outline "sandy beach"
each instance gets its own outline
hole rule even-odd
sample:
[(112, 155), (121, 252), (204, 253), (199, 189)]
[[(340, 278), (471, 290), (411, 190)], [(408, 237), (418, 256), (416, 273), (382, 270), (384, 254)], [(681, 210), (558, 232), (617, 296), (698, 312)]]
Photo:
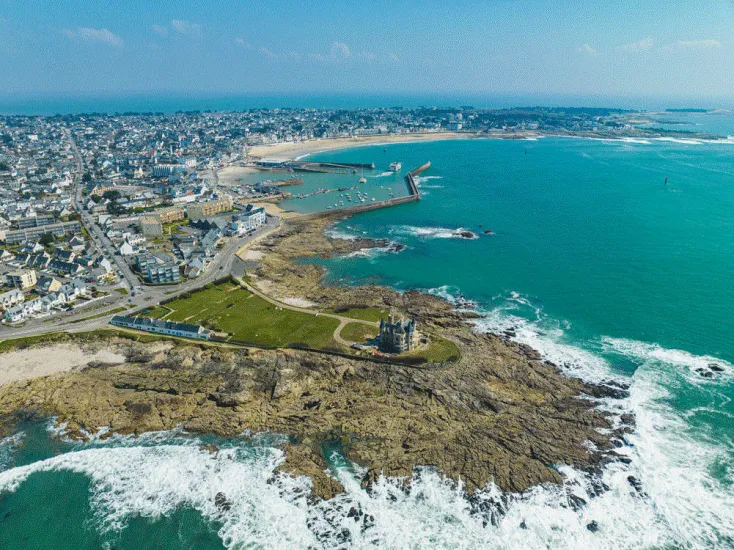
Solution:
[(0, 355), (0, 386), (16, 381), (36, 378), (69, 371), (83, 367), (90, 363), (107, 363), (114, 364), (126, 362), (126, 356), (109, 349), (101, 349), (93, 353), (84, 352), (77, 344), (56, 344), (54, 345), (6, 352)]
[(337, 138), (319, 139), (297, 142), (280, 143), (272, 145), (253, 146), (248, 149), (248, 158), (259, 158), (272, 157), (284, 159), (295, 159), (313, 153), (362, 146), (381, 144), (403, 143), (474, 138), (474, 134), (450, 132), (442, 132), (438, 133), (426, 133), (396, 134), (354, 137), (348, 138)]

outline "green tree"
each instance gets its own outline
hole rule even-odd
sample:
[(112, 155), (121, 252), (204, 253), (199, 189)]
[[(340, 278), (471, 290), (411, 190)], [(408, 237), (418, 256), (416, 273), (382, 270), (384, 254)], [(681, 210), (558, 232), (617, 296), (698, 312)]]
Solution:
[(112, 201), (116, 201), (121, 197), (121, 193), (119, 191), (115, 190), (108, 190), (103, 193), (103, 198)]
[(55, 241), (55, 240), (54, 236), (50, 233), (43, 233), (39, 239), (39, 243), (44, 246), (48, 246), (52, 245)]

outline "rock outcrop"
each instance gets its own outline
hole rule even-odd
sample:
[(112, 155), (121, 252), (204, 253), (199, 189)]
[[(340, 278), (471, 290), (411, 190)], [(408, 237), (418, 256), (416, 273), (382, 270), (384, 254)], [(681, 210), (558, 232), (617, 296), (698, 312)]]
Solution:
[[(264, 253), (253, 283), (281, 298), (305, 298), (323, 308), (367, 307), (394, 308), (456, 343), (462, 353), (459, 361), (440, 368), (400, 366), (294, 350), (264, 351), (198, 345), (141, 343), (116, 337), (98, 337), (98, 343), (127, 356), (127, 363), (99, 366), (0, 386), (0, 428), (9, 429), (20, 414), (56, 415), (76, 438), (108, 426), (115, 433), (140, 433), (183, 426), (189, 431), (234, 436), (247, 432), (270, 431), (290, 436), (281, 470), (312, 477), (315, 495), (328, 499), (343, 489), (329, 474), (320, 446), (325, 442), (338, 442), (346, 458), (366, 467), (365, 486), (381, 475), (410, 476), (415, 466), (433, 466), (451, 478), (462, 480), (469, 492), (492, 481), (506, 491), (523, 491), (539, 483), (562, 481), (555, 465), (566, 464), (592, 469), (615, 457), (612, 442), (624, 434), (615, 432), (607, 418), (582, 396), (624, 396), (625, 388), (592, 386), (564, 376), (533, 350), (500, 336), (473, 333), (466, 320), (474, 314), (456, 311), (452, 305), (436, 297), (415, 292), (399, 293), (383, 286), (322, 287), (323, 268), (293, 260), (304, 255), (332, 256), (386, 243), (379, 241), (329, 239), (324, 235), (325, 222), (288, 224), (276, 235), (256, 245)], [(217, 506), (226, 506), (226, 495), (222, 495)]]

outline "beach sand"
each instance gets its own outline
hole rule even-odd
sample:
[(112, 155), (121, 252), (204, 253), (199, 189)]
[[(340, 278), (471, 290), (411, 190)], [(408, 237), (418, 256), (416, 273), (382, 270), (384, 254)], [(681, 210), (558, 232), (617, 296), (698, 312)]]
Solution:
[(426, 133), (396, 134), (342, 138), (317, 139), (299, 142), (283, 143), (272, 145), (253, 146), (248, 149), (248, 159), (257, 158), (272, 157), (284, 159), (295, 159), (301, 156), (318, 152), (362, 146), (381, 144), (402, 143), (459, 139), (469, 139), (475, 137), (474, 134), (446, 132)]
[(116, 364), (126, 362), (126, 356), (108, 349), (101, 349), (92, 353), (86, 352), (75, 344), (54, 344), (54, 345), (35, 348), (11, 351), (0, 355), (0, 386), (16, 381), (36, 378), (73, 370), (83, 367), (90, 363), (107, 363)]
[(218, 170), (217, 175), (219, 184), (227, 186), (238, 185), (242, 176), (245, 175), (259, 172), (259, 170), (250, 167), (234, 166), (230, 166)]

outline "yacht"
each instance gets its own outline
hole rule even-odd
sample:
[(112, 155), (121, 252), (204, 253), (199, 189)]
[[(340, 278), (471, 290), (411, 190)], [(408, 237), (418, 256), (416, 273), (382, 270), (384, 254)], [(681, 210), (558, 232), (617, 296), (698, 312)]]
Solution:
[(393, 172), (397, 172), (401, 170), (402, 166), (403, 165), (399, 162), (394, 162), (389, 165), (389, 171)]

